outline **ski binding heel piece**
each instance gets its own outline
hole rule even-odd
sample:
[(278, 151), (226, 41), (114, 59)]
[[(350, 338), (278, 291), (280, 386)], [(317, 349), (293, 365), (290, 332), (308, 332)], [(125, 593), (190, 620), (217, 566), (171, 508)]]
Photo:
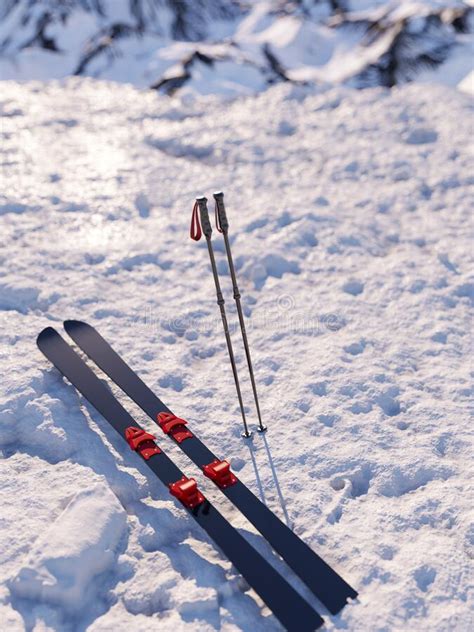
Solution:
[(161, 453), (161, 451), (154, 441), (155, 437), (151, 434), (146, 432), (141, 428), (130, 426), (125, 430), (125, 437), (131, 449), (138, 452), (145, 460), (150, 459), (153, 455)]
[(180, 501), (184, 506), (192, 509), (201, 504), (205, 501), (205, 498), (198, 488), (197, 483), (195, 479), (183, 476), (181, 479), (169, 485), (170, 493)]
[(187, 421), (174, 415), (173, 413), (166, 412), (162, 412), (157, 415), (157, 421), (164, 433), (170, 435), (178, 444), (182, 443), (185, 439), (194, 437), (193, 435), (185, 426), (187, 425)]
[(214, 482), (219, 488), (224, 489), (233, 485), (237, 482), (237, 478), (230, 469), (230, 463), (224, 460), (220, 460), (216, 459), (203, 467), (204, 474)]

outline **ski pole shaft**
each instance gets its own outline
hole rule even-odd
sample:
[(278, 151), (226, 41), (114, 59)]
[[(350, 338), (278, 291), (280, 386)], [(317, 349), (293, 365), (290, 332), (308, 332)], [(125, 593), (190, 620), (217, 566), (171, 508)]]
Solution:
[(212, 229), (207, 206), (207, 198), (203, 197), (198, 197), (196, 201), (199, 211), (201, 221), (202, 231), (206, 239), (210, 261), (216, 289), (217, 303), (219, 305), (227, 346), (230, 361), (239, 403), (244, 427), (244, 431), (241, 435), (248, 439), (253, 434), (249, 431), (245, 414), (233, 349), (228, 324), (225, 308), (225, 302), (222, 293), (219, 280), (211, 238), (212, 238)]
[(225, 209), (223, 192), (215, 192), (214, 196), (216, 207), (216, 221), (218, 230), (223, 234), (228, 263), (232, 281), (233, 289), (233, 295), (236, 305), (242, 336), (252, 387), (259, 422), (258, 431), (265, 432), (267, 428), (262, 421), (257, 390), (245, 324), (241, 301), (241, 295), (238, 287), (228, 234), (229, 225)]

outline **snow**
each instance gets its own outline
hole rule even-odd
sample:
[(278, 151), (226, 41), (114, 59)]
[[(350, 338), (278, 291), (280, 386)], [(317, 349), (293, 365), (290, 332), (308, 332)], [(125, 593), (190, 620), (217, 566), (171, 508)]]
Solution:
[(110, 570), (116, 561), (118, 545), (124, 534), (126, 524), (125, 511), (109, 488), (104, 485), (97, 485), (96, 487), (82, 491), (75, 495), (64, 511), (36, 540), (32, 546), (27, 560), (11, 583), (11, 592), (22, 598), (56, 604), (67, 612), (79, 613), (88, 605), (87, 601), (94, 601), (96, 588), (93, 582), (96, 577)]
[[(237, 474), (360, 592), (360, 598), (334, 617), (328, 614), (279, 560), (276, 566), (325, 616), (328, 630), (469, 630), (472, 626), (469, 586), (474, 536), (470, 480), (471, 447), (469, 353), (474, 286), (470, 272), (472, 244), (470, 237), (473, 186), (471, 146), (472, 99), (452, 88), (428, 84), (359, 91), (280, 84), (256, 96), (227, 100), (189, 94), (169, 98), (130, 86), (91, 79), (72, 78), (49, 82), (2, 82), (2, 164), (0, 305), (3, 378), (0, 405), (0, 507), (0, 616), (4, 630), (71, 630), (148, 630), (279, 630), (279, 624), (216, 548), (102, 418), (54, 370), (36, 348), (35, 337), (42, 328), (72, 317), (93, 323), (176, 413), (186, 418), (217, 454), (230, 459)], [(204, 242), (193, 243), (187, 235), (194, 196), (225, 190), (233, 249), (267, 434), (247, 443), (240, 437), (239, 414)], [(198, 476), (206, 493), (269, 560), (275, 559), (268, 545), (164, 436), (158, 442), (189, 476)], [(221, 238), (214, 239), (249, 419), (256, 422)], [(117, 392), (138, 421), (156, 434), (156, 426)]]
[[(165, 3), (146, 0), (118, 0), (96, 3), (71, 0), (67, 3), (47, 0), (17, 0), (0, 9), (0, 77), (4, 80), (36, 80), (59, 79), (76, 74), (133, 84), (141, 88), (155, 86), (164, 91), (182, 90), (194, 94), (217, 94), (235, 96), (262, 91), (283, 77), (272, 66), (268, 55), (275, 57), (287, 80), (320, 84), (346, 83), (360, 87), (397, 84), (416, 79), (453, 86), (461, 84), (473, 69), (472, 1), (448, 0), (401, 0), (343, 1), (295, 2), (280, 0), (239, 3), (228, 0), (208, 0), (204, 3), (189, 2)], [(210, 56), (211, 64), (193, 63), (185, 67), (195, 52)], [(51, 51), (40, 44), (45, 36), (50, 42)], [(162, 86), (160, 81), (178, 79), (178, 87), (172, 82)], [(40, 24), (47, 24), (42, 34)], [(337, 12), (337, 4), (345, 10)]]

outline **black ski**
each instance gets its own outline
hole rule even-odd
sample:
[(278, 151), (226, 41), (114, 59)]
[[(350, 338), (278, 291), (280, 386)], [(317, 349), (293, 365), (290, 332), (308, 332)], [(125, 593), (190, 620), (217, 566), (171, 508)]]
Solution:
[(232, 473), (227, 462), (219, 460), (190, 430), (186, 421), (175, 416), (170, 410), (144, 383), (92, 326), (82, 322), (73, 320), (64, 322), (65, 330), (84, 352), (147, 414), (172, 438), (187, 456), (211, 478), (227, 497), (247, 518), (267, 540), (274, 549), (306, 584), (317, 598), (334, 614), (340, 611), (349, 599), (357, 597), (357, 592), (348, 584), (319, 556), (295, 534)]
[(169, 488), (172, 495), (179, 499), (188, 512), (209, 535), (250, 585), (273, 612), (287, 630), (294, 632), (315, 630), (324, 623), (320, 616), (270, 564), (258, 553), (200, 492), (194, 479), (188, 479), (155, 443), (154, 437), (140, 428), (105, 385), (53, 328), (48, 327), (38, 336), (37, 345), (42, 352), (75, 387), (128, 442), (131, 448), (137, 451), (157, 477)]

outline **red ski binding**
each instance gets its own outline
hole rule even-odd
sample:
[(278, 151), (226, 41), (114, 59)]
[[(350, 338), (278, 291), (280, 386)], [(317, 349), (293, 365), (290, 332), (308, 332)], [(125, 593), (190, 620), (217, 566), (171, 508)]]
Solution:
[(182, 443), (185, 439), (193, 437), (192, 433), (185, 427), (187, 424), (186, 420), (179, 418), (171, 412), (162, 412), (157, 415), (157, 421), (164, 433), (169, 435), (178, 443)]
[(153, 455), (161, 453), (161, 451), (154, 441), (155, 437), (149, 433), (140, 428), (131, 426), (126, 429), (125, 433), (125, 437), (131, 449), (138, 452), (145, 460), (150, 459)]
[(239, 480), (237, 478), (230, 469), (230, 465), (228, 461), (215, 459), (216, 460), (203, 467), (204, 474), (214, 482), (219, 488), (224, 489), (233, 485)]
[(180, 501), (185, 506), (192, 509), (196, 507), (205, 501), (205, 498), (198, 488), (197, 483), (195, 479), (183, 476), (181, 479), (169, 485), (170, 493)]

